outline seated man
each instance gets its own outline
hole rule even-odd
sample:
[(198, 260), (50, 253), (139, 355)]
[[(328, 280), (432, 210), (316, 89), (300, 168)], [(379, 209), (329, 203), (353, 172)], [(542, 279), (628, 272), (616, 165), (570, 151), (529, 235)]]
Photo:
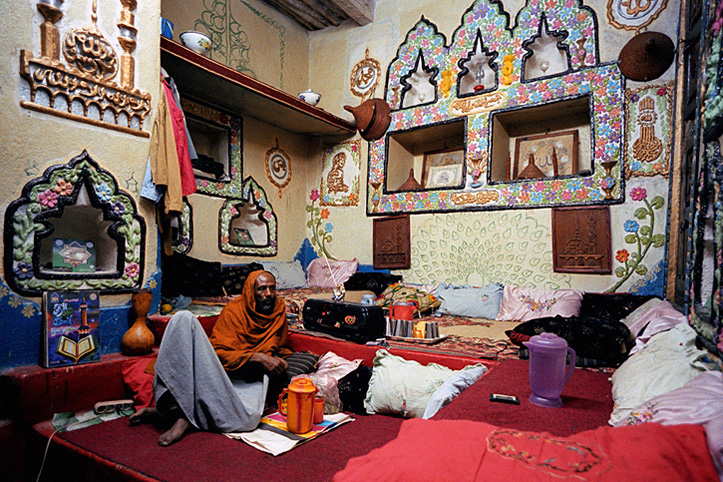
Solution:
[(154, 384), (155, 408), (143, 408), (129, 418), (132, 425), (158, 418), (171, 422), (173, 427), (159, 437), (159, 445), (166, 446), (180, 440), (190, 428), (221, 432), (236, 432), (254, 430), (258, 424), (263, 411), (270, 380), (280, 379), (277, 386), (288, 383), (286, 358), (293, 353), (287, 345), (288, 331), (284, 301), (276, 296), (275, 279), (272, 274), (264, 271), (254, 271), (247, 278), (241, 295), (228, 304), (220, 314), (209, 340), (195, 316), (186, 310), (172, 316), (162, 340), (155, 368)]

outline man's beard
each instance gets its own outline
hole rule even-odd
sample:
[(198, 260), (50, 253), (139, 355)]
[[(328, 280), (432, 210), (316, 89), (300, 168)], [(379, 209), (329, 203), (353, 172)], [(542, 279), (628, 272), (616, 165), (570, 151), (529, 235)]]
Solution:
[(256, 306), (256, 311), (261, 314), (268, 315), (272, 313), (274, 309), (276, 302), (276, 298), (267, 298), (257, 301)]

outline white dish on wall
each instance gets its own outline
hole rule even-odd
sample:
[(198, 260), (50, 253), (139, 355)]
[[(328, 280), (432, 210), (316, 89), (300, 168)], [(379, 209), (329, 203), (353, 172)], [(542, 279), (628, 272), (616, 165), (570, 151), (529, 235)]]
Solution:
[(183, 45), (200, 54), (206, 56), (210, 51), (212, 46), (211, 39), (206, 35), (202, 33), (194, 31), (187, 31), (182, 33), (179, 37)]

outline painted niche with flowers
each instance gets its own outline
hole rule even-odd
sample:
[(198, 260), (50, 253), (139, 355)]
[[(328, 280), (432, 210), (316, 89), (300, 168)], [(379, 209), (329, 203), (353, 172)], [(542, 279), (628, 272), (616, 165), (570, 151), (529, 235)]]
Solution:
[[(39, 295), (48, 290), (65, 290), (92, 289), (107, 292), (127, 292), (141, 287), (144, 262), (145, 224), (131, 195), (119, 189), (116, 179), (96, 163), (87, 152), (83, 152), (66, 164), (49, 167), (41, 177), (32, 180), (23, 187), (21, 197), (10, 204), (5, 215), (4, 233), (5, 279), (11, 289), (24, 295)], [(54, 262), (54, 247), (64, 242), (74, 245), (93, 246), (96, 265), (81, 271), (71, 262), (72, 269)]]
[[(441, 212), (622, 203), (624, 198), (623, 180), (620, 163), (623, 152), (624, 80), (617, 64), (600, 62), (596, 13), (578, 0), (527, 1), (512, 22), (502, 3), (494, 0), (476, 0), (464, 13), (449, 42), (434, 24), (423, 18), (409, 30), (387, 70), (385, 99), (392, 109), (388, 135), (370, 143), (367, 212), (372, 215), (411, 212)], [(399, 149), (391, 143), (397, 134), (403, 135), (415, 128), (440, 126), (456, 119), (465, 119), (465, 160), (460, 187), (404, 191), (395, 191), (386, 186), (389, 162)], [(511, 147), (515, 130), (492, 126), (500, 116), (513, 117), (532, 133), (564, 131), (555, 113), (536, 123), (524, 120), (531, 108), (550, 113), (577, 108), (573, 128), (579, 131), (580, 168), (577, 173), (516, 180), (505, 174), (515, 157)], [(543, 69), (543, 76), (525, 77), (525, 69), (539, 55), (532, 46), (542, 34), (559, 39), (555, 53), (564, 57), (559, 69)], [(420, 92), (420, 84), (430, 92), (409, 102), (410, 93)], [(468, 82), (479, 83), (470, 90)], [(414, 80), (423, 73), (425, 78)]]
[(241, 198), (233, 199), (227, 199), (223, 204), (219, 213), (219, 250), (225, 254), (239, 255), (274, 256), (278, 253), (277, 224), (277, 219), (272, 206), (268, 201), (265, 192), (252, 177), (247, 177), (241, 187)]

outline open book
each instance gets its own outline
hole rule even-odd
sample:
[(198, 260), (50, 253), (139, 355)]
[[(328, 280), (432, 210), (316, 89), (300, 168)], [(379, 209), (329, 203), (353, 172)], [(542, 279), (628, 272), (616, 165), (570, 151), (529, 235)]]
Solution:
[(64, 335), (59, 335), (56, 346), (56, 353), (57, 353), (68, 358), (76, 363), (84, 356), (93, 352), (98, 348), (93, 335), (87, 335), (79, 339), (77, 342)]
[(321, 424), (314, 424), (309, 432), (302, 434), (297, 434), (289, 432), (286, 425), (286, 417), (276, 412), (267, 416), (262, 417), (259, 426), (251, 432), (235, 433), (225, 433), (228, 437), (241, 440), (258, 449), (275, 456), (282, 454), (301, 444), (309, 441), (343, 424), (354, 420), (351, 416), (341, 413), (325, 415), (324, 420)]

